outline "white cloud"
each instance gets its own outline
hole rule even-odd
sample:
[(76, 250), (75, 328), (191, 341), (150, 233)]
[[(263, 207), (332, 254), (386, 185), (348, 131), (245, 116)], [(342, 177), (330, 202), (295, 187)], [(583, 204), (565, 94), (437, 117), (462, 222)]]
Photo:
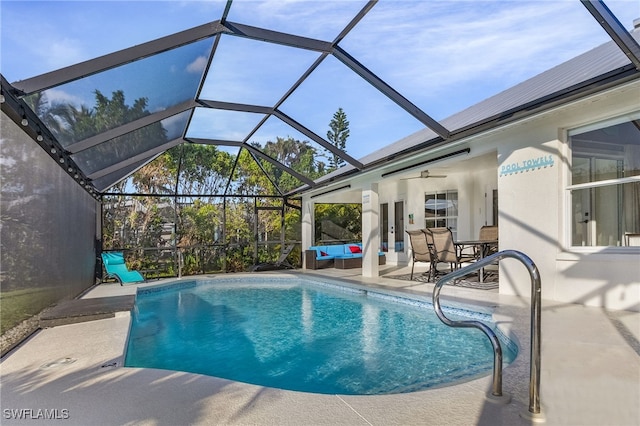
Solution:
[(45, 45), (38, 44), (38, 53), (46, 62), (49, 67), (53, 69), (56, 69), (80, 62), (86, 58), (86, 55), (81, 47), (81, 43), (75, 40), (67, 38), (56, 38), (52, 35), (53, 39), (49, 38), (50, 42)]
[(51, 105), (57, 103), (70, 104), (78, 107), (82, 105), (86, 106), (91, 105), (81, 98), (59, 89), (53, 88), (45, 91), (47, 101)]
[(364, 0), (313, 1), (305, 0), (268, 0), (264, 1), (233, 1), (229, 17), (231, 21), (239, 22), (297, 35), (330, 41), (335, 37), (366, 3)]
[(208, 59), (207, 58), (203, 56), (199, 56), (192, 62), (187, 66), (186, 71), (190, 73), (194, 73), (198, 74), (202, 72), (205, 68), (207, 64)]
[(441, 118), (488, 97), (607, 41), (608, 37), (579, 1), (546, 1), (526, 2), (514, 1), (480, 2), (460, 1), (432, 2), (388, 1), (378, 3), (347, 37), (342, 46), (373, 72), (413, 102)]

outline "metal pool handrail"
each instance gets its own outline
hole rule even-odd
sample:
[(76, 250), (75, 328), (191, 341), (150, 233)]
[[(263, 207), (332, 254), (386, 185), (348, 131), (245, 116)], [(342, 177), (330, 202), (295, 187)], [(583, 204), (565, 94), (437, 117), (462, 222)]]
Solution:
[(532, 287), (531, 300), (531, 341), (530, 364), (529, 401), (529, 412), (525, 415), (535, 421), (544, 421), (540, 408), (540, 396), (539, 398), (541, 352), (540, 347), (541, 337), (541, 286), (540, 275), (536, 265), (528, 256), (521, 252), (513, 250), (504, 250), (481, 259), (474, 263), (447, 274), (436, 282), (433, 293), (433, 303), (436, 314), (443, 323), (452, 327), (477, 328), (484, 332), (491, 341), (494, 351), (494, 364), (491, 396), (499, 399), (504, 397), (502, 391), (502, 350), (499, 340), (493, 330), (482, 322), (476, 321), (453, 321), (446, 317), (441, 309), (439, 297), (442, 287), (447, 283), (470, 274), (492, 264), (496, 264), (504, 258), (513, 258), (523, 263), (528, 270), (531, 280)]

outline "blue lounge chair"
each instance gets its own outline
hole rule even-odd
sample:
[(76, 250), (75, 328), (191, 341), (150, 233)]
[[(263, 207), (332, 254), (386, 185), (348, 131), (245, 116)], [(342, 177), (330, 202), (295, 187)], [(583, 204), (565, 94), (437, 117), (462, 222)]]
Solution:
[(124, 257), (122, 252), (102, 252), (103, 265), (107, 273), (107, 278), (115, 278), (121, 285), (131, 283), (144, 282), (145, 280), (141, 273), (135, 270), (129, 270), (125, 263)]

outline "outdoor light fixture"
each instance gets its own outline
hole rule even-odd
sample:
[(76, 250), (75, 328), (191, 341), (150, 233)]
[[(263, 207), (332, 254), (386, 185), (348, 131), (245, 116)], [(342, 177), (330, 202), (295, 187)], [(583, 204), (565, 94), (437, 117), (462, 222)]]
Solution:
[(67, 169), (69, 173), (72, 173), (73, 172), (73, 168), (71, 167), (70, 167)]
[(50, 150), (51, 154), (55, 154), (57, 152), (56, 148), (52, 146)]
[(25, 114), (23, 112), (22, 116), (21, 125), (24, 126), (28, 126), (29, 123), (27, 119)]
[(4, 94), (0, 94), (0, 103), (5, 103), (5, 98)]
[(62, 157), (60, 157), (59, 161), (62, 165), (65, 161), (66, 160)]
[(38, 130), (36, 139), (37, 139), (38, 142), (42, 142), (44, 139), (44, 137), (42, 135), (40, 130)]
[(451, 158), (459, 155), (466, 154), (470, 154), (470, 148), (466, 148), (461, 150), (452, 152), (438, 157), (432, 158), (428, 160), (418, 163), (407, 166), (382, 174), (381, 177), (384, 178), (399, 173), (404, 172), (411, 169), (442, 160)]

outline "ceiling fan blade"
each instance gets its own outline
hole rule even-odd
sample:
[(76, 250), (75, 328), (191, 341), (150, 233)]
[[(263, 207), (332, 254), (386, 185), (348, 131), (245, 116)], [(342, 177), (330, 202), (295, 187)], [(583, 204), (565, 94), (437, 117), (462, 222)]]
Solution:
[(420, 176), (411, 177), (407, 178), (401, 178), (400, 180), (420, 179), (435, 178), (445, 178), (448, 176), (446, 175), (436, 175), (430, 174), (428, 170), (423, 170), (425, 171), (420, 172)]

